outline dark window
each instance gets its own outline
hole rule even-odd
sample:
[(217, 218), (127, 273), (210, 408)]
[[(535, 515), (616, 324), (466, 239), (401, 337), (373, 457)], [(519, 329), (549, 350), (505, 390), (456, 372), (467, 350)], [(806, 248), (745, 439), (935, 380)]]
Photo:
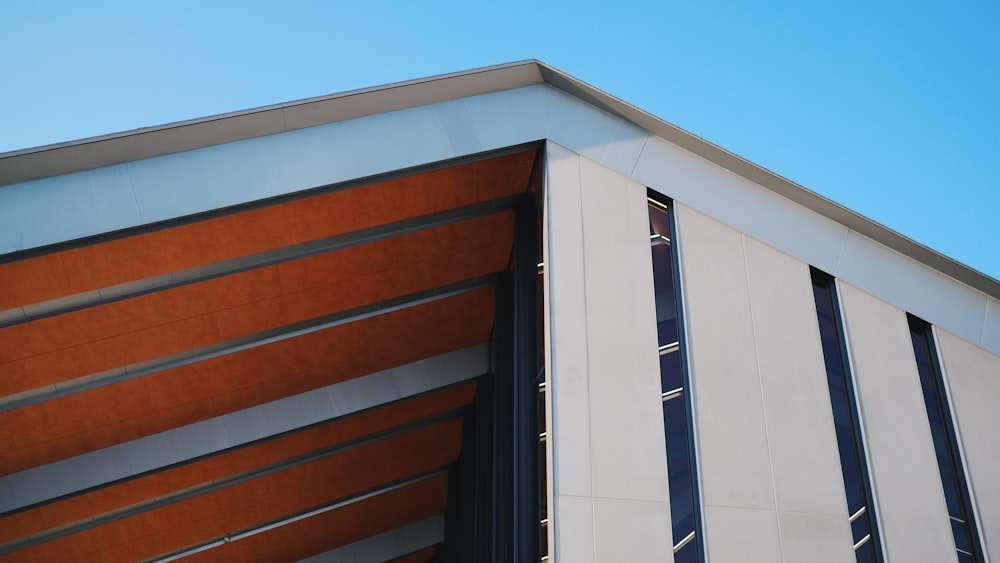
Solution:
[(933, 342), (931, 325), (911, 315), (907, 315), (914, 353), (946, 502), (959, 561), (983, 561), (982, 551), (978, 541), (975, 524), (971, 517), (970, 502), (962, 468), (961, 459), (955, 447), (956, 442), (954, 428), (947, 404)]
[(674, 259), (669, 205), (650, 198), (649, 205), (650, 239), (653, 270), (660, 366), (661, 390), (668, 470), (668, 481), (672, 526), (674, 560), (678, 563), (693, 563), (703, 560), (700, 527), (700, 517), (691, 434), (690, 397), (682, 352), (682, 334), (679, 319), (679, 299), (675, 290)]
[(842, 331), (834, 278), (812, 268), (812, 283), (836, 433), (856, 558), (859, 563), (882, 561), (874, 515), (871, 511), (871, 492), (862, 442), (853, 387), (844, 351)]

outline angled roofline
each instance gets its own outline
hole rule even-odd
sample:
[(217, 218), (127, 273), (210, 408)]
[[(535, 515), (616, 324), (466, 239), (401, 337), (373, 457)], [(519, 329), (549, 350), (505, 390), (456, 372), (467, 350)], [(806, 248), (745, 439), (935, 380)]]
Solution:
[(356, 118), (533, 85), (546, 84), (631, 123), (676, 145), (978, 290), (1000, 300), (1000, 281), (963, 264), (676, 126), (537, 60), (527, 60), (362, 89), (162, 125), (4, 153), (0, 153), (0, 186), (91, 169)]

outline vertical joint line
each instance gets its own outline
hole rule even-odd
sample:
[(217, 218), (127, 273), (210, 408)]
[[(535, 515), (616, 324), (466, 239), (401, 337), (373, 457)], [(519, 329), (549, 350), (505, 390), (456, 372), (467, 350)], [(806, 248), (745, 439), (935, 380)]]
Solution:
[(768, 426), (764, 392), (764, 385), (761, 372), (757, 336), (757, 327), (753, 304), (753, 295), (751, 289), (749, 266), (746, 243), (746, 235), (741, 232), (740, 238), (749, 310), (751, 322), (751, 328), (754, 351), (755, 370), (757, 376), (761, 409), (764, 426), (765, 441), (768, 455), (769, 473), (772, 489), (772, 497), (775, 508), (775, 517), (781, 549), (781, 557), (784, 562), (781, 522), (778, 516), (778, 508), (772, 451)]

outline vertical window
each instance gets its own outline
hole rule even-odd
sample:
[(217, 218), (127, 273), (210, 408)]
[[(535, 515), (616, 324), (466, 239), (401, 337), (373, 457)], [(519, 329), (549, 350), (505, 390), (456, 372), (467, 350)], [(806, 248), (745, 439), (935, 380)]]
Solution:
[(956, 441), (954, 428), (947, 404), (933, 342), (931, 325), (908, 314), (909, 327), (920, 381), (951, 525), (959, 561), (963, 563), (984, 560), (975, 525), (969, 509), (971, 505), (960, 457), (955, 447)]
[(674, 559), (677, 563), (702, 562), (700, 534), (700, 517), (695, 476), (695, 464), (691, 436), (690, 397), (681, 348), (682, 337), (679, 320), (679, 299), (675, 290), (674, 255), (672, 248), (672, 229), (669, 206), (649, 198), (650, 239), (654, 280), (656, 315), (660, 363), (661, 391), (665, 432)]
[(872, 496), (862, 442), (853, 386), (844, 352), (842, 329), (836, 295), (836, 286), (833, 278), (812, 268), (812, 283), (836, 433), (856, 558), (859, 563), (878, 562), (882, 560), (875, 521), (870, 502)]

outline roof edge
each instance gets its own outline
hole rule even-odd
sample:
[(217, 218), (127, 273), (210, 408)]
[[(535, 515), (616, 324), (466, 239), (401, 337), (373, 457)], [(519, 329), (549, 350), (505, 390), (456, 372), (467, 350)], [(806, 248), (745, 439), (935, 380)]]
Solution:
[(365, 88), (165, 124), (36, 147), (0, 153), (0, 186), (98, 168), (320, 125), (520, 87), (543, 83), (538, 61), (527, 60)]
[(745, 178), (992, 297), (1000, 299), (1000, 281), (959, 262), (857, 213), (827, 198), (544, 63), (535, 59), (514, 62), (365, 88), (73, 141), (14, 151), (0, 154), (0, 186), (97, 168), (340, 121), (537, 84), (547, 84), (613, 115), (630, 122), (704, 159)]
[(833, 201), (805, 187), (745, 159), (727, 150), (550, 66), (536, 60), (546, 83), (605, 111), (632, 123), (710, 162), (743, 177), (906, 256), (926, 265), (994, 298), (1000, 299), (1000, 281), (951, 258)]

